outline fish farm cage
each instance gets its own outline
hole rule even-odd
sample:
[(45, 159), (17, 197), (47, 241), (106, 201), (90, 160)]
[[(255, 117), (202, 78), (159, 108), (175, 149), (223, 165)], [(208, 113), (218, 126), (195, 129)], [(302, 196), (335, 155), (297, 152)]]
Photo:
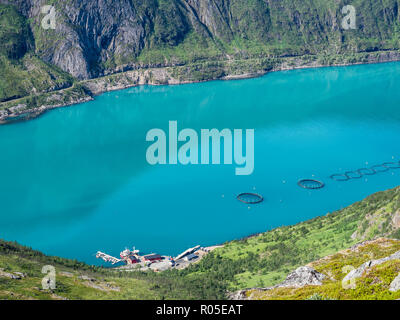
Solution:
[(264, 198), (260, 195), (256, 193), (242, 193), (238, 195), (237, 198), (240, 202), (247, 204), (256, 204), (260, 203), (264, 201)]
[(323, 188), (325, 185), (324, 183), (318, 180), (312, 179), (303, 179), (298, 181), (298, 184), (301, 188), (314, 190)]
[(369, 176), (389, 171), (389, 170), (400, 169), (400, 161), (398, 162), (387, 162), (379, 165), (375, 165), (368, 168), (362, 168), (352, 171), (348, 171), (344, 173), (339, 173), (333, 174), (329, 177), (336, 181), (347, 181), (353, 179), (359, 179), (363, 177), (364, 176)]

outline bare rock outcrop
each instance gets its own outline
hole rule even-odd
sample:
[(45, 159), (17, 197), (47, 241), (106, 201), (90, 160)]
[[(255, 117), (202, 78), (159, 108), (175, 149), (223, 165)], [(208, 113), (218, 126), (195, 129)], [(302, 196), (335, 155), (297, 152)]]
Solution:
[(359, 278), (364, 274), (364, 272), (373, 267), (384, 263), (391, 260), (400, 259), (400, 251), (397, 252), (387, 257), (380, 259), (367, 261), (359, 267), (351, 271), (343, 278), (343, 282), (348, 282), (351, 280)]
[(304, 267), (300, 267), (288, 275), (286, 279), (283, 283), (277, 285), (273, 288), (282, 287), (289, 287), (300, 288), (309, 285), (322, 285), (322, 281), (327, 277), (323, 274), (318, 272), (313, 268), (306, 266), (302, 266)]
[(11, 273), (3, 271), (5, 270), (0, 269), (0, 277), (7, 278), (15, 280), (19, 280), (25, 277), (26, 276), (22, 273), (18, 272)]
[(327, 276), (317, 271), (311, 267), (307, 266), (303, 266), (298, 268), (287, 276), (286, 280), (281, 283), (271, 287), (263, 288), (255, 288), (246, 290), (242, 290), (231, 293), (228, 296), (230, 300), (245, 300), (251, 298), (247, 296), (247, 291), (250, 290), (266, 291), (278, 288), (300, 288), (311, 285), (316, 286), (322, 285), (322, 282)]
[(400, 290), (400, 274), (391, 282), (390, 286), (389, 291), (394, 292), (396, 292)]

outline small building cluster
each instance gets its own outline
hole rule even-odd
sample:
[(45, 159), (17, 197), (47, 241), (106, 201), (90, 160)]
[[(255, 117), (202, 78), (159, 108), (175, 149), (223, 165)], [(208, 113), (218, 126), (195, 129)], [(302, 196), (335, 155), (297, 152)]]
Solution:
[(167, 258), (167, 259), (171, 257), (164, 257), (158, 254), (154, 254), (154, 253), (141, 256), (139, 255), (139, 251), (134, 248), (132, 251), (128, 249), (126, 249), (120, 253), (121, 261), (127, 262), (125, 264), (130, 265), (140, 263), (144, 263), (144, 264), (148, 263), (152, 263), (159, 262)]
[(199, 257), (196, 253), (200, 248), (199, 244), (198, 246), (188, 249), (174, 258), (169, 256), (162, 256), (159, 254), (154, 253), (141, 256), (138, 249), (133, 248), (132, 250), (126, 249), (120, 252), (120, 259), (107, 254), (100, 251), (97, 252), (96, 257), (101, 259), (114, 265), (114, 264), (122, 262), (129, 266), (139, 265), (142, 267), (148, 267), (154, 270), (165, 270), (177, 266), (191, 262), (196, 261)]

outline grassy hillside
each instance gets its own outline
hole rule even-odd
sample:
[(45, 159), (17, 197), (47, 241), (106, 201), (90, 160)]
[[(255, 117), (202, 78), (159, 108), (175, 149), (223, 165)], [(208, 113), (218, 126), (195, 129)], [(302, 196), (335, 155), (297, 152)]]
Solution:
[(0, 4), (0, 102), (29, 95), (53, 90), (71, 86), (73, 81), (72, 77), (58, 68), (44, 62), (34, 54), (34, 41), (27, 20), (12, 6)]
[(374, 266), (366, 270), (361, 277), (355, 280), (353, 284), (349, 282), (342, 283), (343, 279), (351, 268), (357, 268), (364, 263), (373, 259), (379, 259), (387, 257), (396, 252), (400, 251), (400, 240), (379, 239), (361, 245), (356, 247), (341, 251), (335, 254), (309, 264), (309, 266), (322, 273), (328, 276), (323, 282), (322, 286), (306, 286), (302, 288), (278, 288), (266, 291), (258, 290), (250, 290), (245, 294), (252, 299), (269, 300), (328, 300), (332, 299), (337, 300), (352, 300), (356, 299), (369, 300), (375, 300), (379, 299), (386, 300), (391, 300), (400, 299), (400, 291), (394, 292), (389, 290), (391, 282), (400, 274), (400, 260), (391, 260), (379, 265)]
[(270, 286), (283, 281), (288, 273), (298, 267), (325, 256), (346, 248), (361, 241), (372, 239), (379, 236), (385, 236), (400, 238), (398, 221), (400, 217), (400, 187), (375, 194), (342, 210), (292, 226), (282, 227), (251, 238), (227, 243), (225, 247), (206, 257), (201, 264), (192, 269), (206, 277), (222, 278), (228, 282), (227, 286), (230, 290), (254, 287), (263, 287)]
[[(110, 299), (194, 299), (199, 297), (198, 292), (191, 292), (189, 287), (185, 286), (184, 279), (175, 278), (166, 274), (161, 276), (154, 273), (119, 272), (83, 264), (76, 261), (55, 257), (48, 257), (37, 251), (13, 243), (0, 240), (0, 299)], [(41, 273), (44, 265), (54, 266), (56, 270), (56, 290), (42, 290), (41, 280), (46, 275)], [(10, 275), (18, 276), (23, 273), (22, 279), (11, 279)]]
[[(280, 228), (246, 239), (226, 243), (224, 247), (213, 251), (198, 263), (184, 270), (179, 271), (175, 270), (161, 273), (120, 272), (90, 266), (66, 259), (45, 256), (39, 252), (8, 242), (0, 241), (0, 271), (9, 273), (20, 272), (27, 274), (25, 278), (18, 280), (5, 277), (0, 274), (0, 298), (27, 298), (48, 299), (64, 297), (70, 299), (109, 299), (113, 298), (132, 299), (221, 299), (227, 298), (227, 292), (245, 288), (270, 286), (282, 282), (288, 273), (296, 268), (349, 247), (362, 241), (382, 236), (400, 239), (400, 187), (392, 190), (377, 193), (342, 210), (295, 225)], [(55, 266), (57, 271), (57, 288), (53, 293), (39, 290), (42, 276), (41, 267), (48, 264)], [(387, 253), (385, 249), (375, 251), (376, 256)], [(80, 278), (83, 275), (96, 279), (92, 281)], [(305, 298), (306, 292), (298, 297)], [(396, 241), (393, 251), (399, 245)], [(356, 259), (358, 265), (363, 259)], [(325, 268), (322, 264), (320, 270)], [(332, 298), (338, 297), (332, 294)]]

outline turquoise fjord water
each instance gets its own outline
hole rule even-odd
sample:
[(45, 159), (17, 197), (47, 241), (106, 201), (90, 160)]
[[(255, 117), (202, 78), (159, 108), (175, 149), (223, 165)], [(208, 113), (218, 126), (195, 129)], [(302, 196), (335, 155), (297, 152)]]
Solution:
[[(346, 206), (372, 193), (400, 185), (400, 169), (346, 182), (337, 182), (328, 178), (331, 174), (400, 159), (400, 62), (374, 65), (312, 69), (272, 73), (260, 78), (235, 81), (221, 81), (175, 86), (143, 86), (101, 95), (91, 102), (48, 112), (35, 120), (0, 126), (1, 173), (0, 194), (0, 238), (17, 241), (46, 253), (100, 264), (93, 255), (98, 249), (116, 255), (126, 247), (135, 246), (143, 251), (174, 255), (193, 245), (212, 245), (283, 225), (293, 224)], [(178, 120), (178, 128), (209, 129), (255, 129), (255, 170), (251, 176), (235, 176), (233, 166), (186, 166), (180, 165), (150, 166), (145, 159), (146, 149), (150, 144), (145, 141), (146, 132), (153, 128), (167, 129), (169, 120)], [(235, 199), (237, 193), (254, 191), (266, 197), (263, 203), (249, 208)], [(297, 187), (299, 178), (313, 178), (325, 181), (326, 187), (315, 192)]]

